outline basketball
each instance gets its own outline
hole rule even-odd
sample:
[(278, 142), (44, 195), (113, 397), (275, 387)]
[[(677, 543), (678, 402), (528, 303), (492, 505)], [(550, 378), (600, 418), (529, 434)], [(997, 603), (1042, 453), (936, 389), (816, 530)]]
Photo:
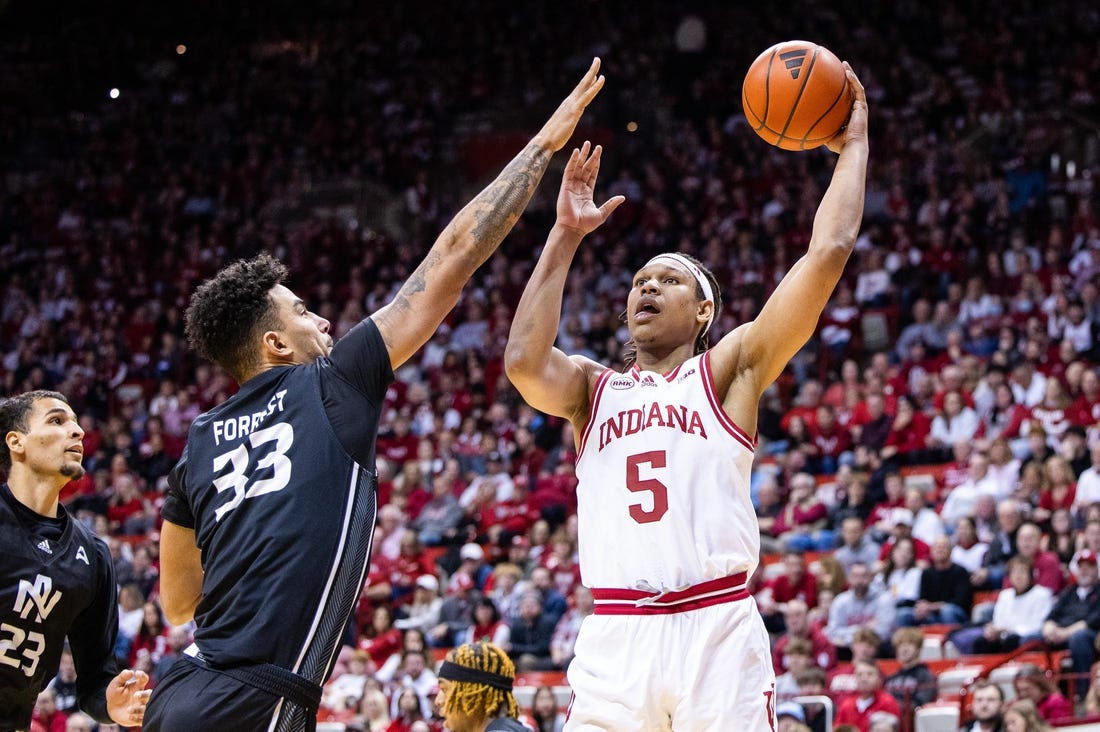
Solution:
[(826, 143), (844, 126), (851, 110), (852, 96), (848, 86), (843, 65), (837, 56), (822, 46), (807, 41), (787, 41), (773, 46), (759, 55), (751, 65), (745, 77), (742, 92), (743, 112), (754, 131), (768, 143), (786, 150), (809, 150)]

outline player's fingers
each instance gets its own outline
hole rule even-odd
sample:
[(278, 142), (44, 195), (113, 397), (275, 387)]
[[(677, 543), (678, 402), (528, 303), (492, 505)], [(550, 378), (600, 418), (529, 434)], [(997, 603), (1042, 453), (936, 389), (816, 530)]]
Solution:
[(580, 165), (581, 156), (580, 149), (574, 148), (571, 153), (566, 165), (563, 178), (564, 181), (574, 175), (575, 175), (577, 169)]
[(604, 221), (626, 200), (625, 196), (617, 195), (606, 202), (599, 208)]
[(844, 62), (844, 66), (847, 80), (856, 99), (861, 99), (865, 100), (865, 90), (857, 75), (848, 62)]
[(602, 146), (597, 145), (591, 155), (586, 162), (585, 167), (585, 176), (587, 185), (594, 186), (600, 167), (602, 155)]

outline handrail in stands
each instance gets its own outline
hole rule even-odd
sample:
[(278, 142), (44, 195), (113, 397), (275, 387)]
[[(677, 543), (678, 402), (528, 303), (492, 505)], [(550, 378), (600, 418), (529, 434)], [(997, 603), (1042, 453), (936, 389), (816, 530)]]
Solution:
[(798, 696), (792, 700), (802, 705), (809, 704), (819, 704), (823, 706), (826, 713), (824, 729), (829, 730), (833, 729), (834, 707), (834, 702), (828, 695), (811, 695), (807, 696)]
[(979, 680), (988, 678), (994, 670), (1028, 653), (1040, 652), (1045, 653), (1047, 660), (1045, 674), (1049, 677), (1054, 675), (1054, 651), (1046, 644), (1038, 640), (1032, 640), (1022, 644), (1012, 651), (997, 655), (982, 665), (982, 670), (969, 682), (961, 686), (959, 695), (960, 713), (964, 712), (967, 708), (967, 698), (971, 686)]

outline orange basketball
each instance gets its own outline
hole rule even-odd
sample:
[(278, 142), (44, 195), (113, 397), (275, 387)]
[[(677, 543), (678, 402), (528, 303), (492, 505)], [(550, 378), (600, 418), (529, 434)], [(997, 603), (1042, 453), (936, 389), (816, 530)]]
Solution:
[(808, 150), (824, 144), (836, 134), (847, 121), (851, 108), (852, 98), (842, 63), (836, 55), (820, 45), (803, 41), (787, 41), (773, 46), (762, 53), (751, 65), (744, 80), (742, 92), (743, 111), (748, 121), (757, 134), (769, 143), (786, 150)]

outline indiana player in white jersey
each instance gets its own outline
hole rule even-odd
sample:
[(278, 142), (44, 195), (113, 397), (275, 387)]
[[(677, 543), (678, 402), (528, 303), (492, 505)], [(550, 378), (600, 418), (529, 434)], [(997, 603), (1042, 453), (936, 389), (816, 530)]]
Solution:
[(557, 205), (557, 219), (517, 309), (504, 359), (509, 377), (532, 407), (571, 419), (578, 441), (579, 543), (582, 581), (592, 589), (597, 609), (583, 623), (568, 674), (574, 696), (565, 730), (774, 730), (774, 683), (768, 635), (745, 585), (758, 562), (759, 530), (748, 494), (759, 398), (811, 335), (854, 245), (862, 217), (867, 157), (867, 108), (862, 86), (846, 64), (854, 99), (848, 127), (828, 144), (840, 156), (817, 213), (808, 252), (791, 268), (754, 321), (741, 325), (708, 349), (708, 333), (721, 304), (717, 281), (698, 261), (680, 253), (652, 257), (635, 275), (625, 311), (636, 359), (627, 373), (616, 373), (583, 356), (568, 356), (554, 347), (568, 268), (584, 236), (602, 224), (623, 199), (618, 195), (597, 208), (592, 199), (602, 149), (584, 144), (568, 161)]

